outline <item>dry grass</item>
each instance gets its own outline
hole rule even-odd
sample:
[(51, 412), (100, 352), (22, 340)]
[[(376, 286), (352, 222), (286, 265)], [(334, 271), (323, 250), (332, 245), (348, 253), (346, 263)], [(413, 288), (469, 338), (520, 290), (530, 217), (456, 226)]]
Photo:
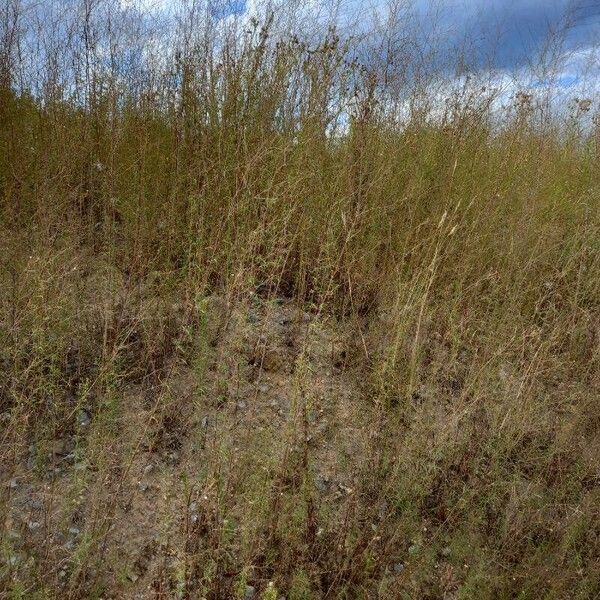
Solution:
[[(496, 108), (492, 89), (452, 98), (440, 116), (422, 95), (425, 83), (370, 61), (361, 42), (329, 31), (310, 43), (280, 32), (277, 14), (236, 37), (225, 31), (182, 29), (164, 63), (147, 62), (151, 72), (123, 71), (102, 61), (102, 35), (86, 13), (72, 17), (90, 35), (83, 47), (65, 34), (58, 37), (64, 53), (80, 58), (65, 84), (50, 61), (38, 82), (44, 93), (27, 93), (19, 87), (14, 48), (6, 42), (0, 72), (0, 316), (1, 598), (245, 598), (304, 600), (323, 598), (594, 598), (600, 596), (600, 186), (597, 132), (580, 124), (591, 107), (580, 105), (566, 130), (540, 112), (545, 103), (520, 95), (506, 111)], [(391, 107), (400, 84), (404, 90), (395, 111)], [(106, 5), (82, 2), (98, 12)]]

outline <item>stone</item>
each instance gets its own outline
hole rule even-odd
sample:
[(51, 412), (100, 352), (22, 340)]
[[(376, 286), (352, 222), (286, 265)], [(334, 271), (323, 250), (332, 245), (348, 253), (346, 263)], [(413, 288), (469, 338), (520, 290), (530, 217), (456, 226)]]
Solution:
[(318, 491), (323, 493), (326, 492), (329, 488), (329, 479), (321, 475), (317, 475), (314, 480), (315, 486)]
[(12, 542), (18, 541), (21, 537), (20, 533), (17, 531), (13, 530), (9, 530), (8, 532), (8, 536), (9, 540), (14, 541)]
[(54, 440), (52, 443), (50, 452), (51, 456), (55, 458), (60, 457), (64, 457), (74, 450), (74, 445), (72, 441), (68, 439), (64, 438), (62, 439)]
[(256, 596), (256, 588), (250, 585), (247, 585), (245, 591), (244, 600), (253, 600)]
[(81, 409), (79, 412), (78, 417), (78, 422), (80, 426), (85, 427), (89, 426), (91, 422), (91, 416), (89, 412), (85, 409)]
[(43, 504), (41, 500), (37, 499), (33, 498), (35, 499), (30, 499), (27, 504), (31, 510), (38, 511), (42, 509), (43, 508)]

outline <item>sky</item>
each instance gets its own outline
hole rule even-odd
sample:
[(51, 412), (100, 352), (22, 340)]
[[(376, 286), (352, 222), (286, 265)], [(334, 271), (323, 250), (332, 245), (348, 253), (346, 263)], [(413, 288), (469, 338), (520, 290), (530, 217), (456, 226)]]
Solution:
[[(589, 90), (600, 92), (600, 61), (596, 55), (596, 48), (600, 39), (600, 0), (397, 0), (413, 5), (409, 13), (418, 39), (425, 45), (431, 40), (438, 50), (439, 67), (447, 57), (451, 63), (459, 49), (466, 49), (470, 72), (492, 77), (499, 82), (519, 81), (516, 87), (523, 88), (523, 81), (532, 89), (552, 86), (573, 95), (589, 95)], [(395, 0), (338, 0), (343, 7), (337, 16), (342, 28), (349, 23), (365, 31), (372, 29), (383, 16), (389, 3)], [(294, 12), (297, 0), (198, 0), (209, 3), (212, 15), (220, 21), (247, 19), (255, 10), (266, 2), (285, 7), (296, 16)], [(135, 7), (146, 13), (169, 12), (178, 3), (189, 3), (196, 0), (118, 0), (123, 7)], [(544, 49), (548, 51), (549, 57), (561, 65), (551, 81), (538, 67), (538, 58)], [(327, 20), (330, 16), (328, 9), (334, 4), (334, 0), (302, 0), (310, 12), (320, 14)], [(560, 46), (546, 46), (551, 33), (563, 42)], [(64, 6), (73, 0), (55, 0)], [(371, 37), (376, 41), (376, 33)]]
[[(591, 49), (600, 39), (600, 0), (412, 0), (413, 14), (424, 37), (434, 34), (443, 51), (450, 52), (465, 40), (469, 40), (470, 55), (475, 69), (487, 69), (491, 67), (507, 72), (517, 72), (528, 67), (529, 61), (543, 49), (550, 33), (563, 32), (564, 44), (560, 50), (574, 57), (560, 83), (565, 86), (574, 85), (578, 80), (578, 71), (585, 67), (585, 60)], [(367, 28), (372, 14), (383, 12), (388, 0), (342, 0), (344, 7), (340, 18), (353, 17)], [(259, 0), (211, 0), (213, 15), (219, 18), (242, 17), (251, 12)], [(316, 12), (331, 4), (326, 0), (310, 0), (310, 4)], [(138, 0), (144, 2), (167, 5), (174, 0)], [(432, 30), (435, 21), (435, 35)]]
[[(564, 49), (571, 51), (589, 47), (600, 32), (600, 0), (439, 0), (439, 22), (449, 33), (449, 39), (465, 37), (473, 41), (473, 49), (483, 67), (491, 56), (496, 68), (513, 70), (527, 66), (529, 59), (543, 48), (550, 33), (564, 32)], [(425, 2), (421, 2), (421, 13), (425, 14)]]

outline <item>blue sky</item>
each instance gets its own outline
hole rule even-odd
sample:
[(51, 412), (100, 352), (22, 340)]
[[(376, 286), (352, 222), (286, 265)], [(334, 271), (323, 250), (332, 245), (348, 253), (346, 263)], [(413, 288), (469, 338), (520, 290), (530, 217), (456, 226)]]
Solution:
[(240, 15), (246, 12), (246, 0), (211, 0), (211, 11), (216, 18), (223, 18), (232, 15)]
[[(600, 36), (600, 0), (413, 0), (414, 13), (424, 36), (430, 35), (433, 19), (436, 23), (436, 31), (441, 32), (437, 40), (444, 51), (450, 51), (468, 39), (470, 54), (474, 66), (483, 69), (490, 66), (507, 71), (516, 70), (526, 67), (529, 60), (543, 48), (550, 32), (564, 30), (564, 49), (570, 51), (587, 48)], [(255, 4), (257, 0), (211, 0), (214, 14), (223, 18), (229, 15), (242, 15)], [(347, 10), (365, 24), (368, 20), (369, 9), (364, 7), (368, 4), (377, 10), (386, 7), (386, 0), (342, 0)], [(331, 4), (328, 0), (312, 0), (312, 7), (317, 10)], [(566, 85), (571, 84), (574, 79), (568, 75), (564, 80)]]
[[(410, 13), (417, 27), (417, 46), (422, 41), (424, 46), (431, 44), (437, 49), (440, 65), (446, 59), (452, 62), (460, 50), (465, 50), (468, 68), (482, 73), (497, 72), (509, 76), (531, 76), (529, 85), (540, 88), (548, 83), (543, 74), (538, 75), (531, 70), (531, 63), (536, 63), (551, 33), (563, 32), (563, 44), (559, 47), (551, 46), (549, 50), (562, 58), (563, 63), (552, 85), (567, 90), (576, 91), (586, 76), (600, 83), (600, 68), (595, 65), (589, 73), (590, 58), (600, 39), (600, 0), (399, 0), (412, 5)], [(343, 7), (339, 16), (341, 21), (353, 21), (361, 30), (368, 30), (373, 23), (373, 14), (383, 14), (390, 0), (340, 0)], [(270, 0), (206, 0), (213, 15), (219, 19), (242, 18), (252, 13), (257, 6), (262, 6)], [(328, 10), (337, 0), (305, 0), (309, 13), (317, 12), (327, 20)], [(175, 0), (122, 0), (120, 2), (165, 9), (174, 6)], [(286, 8), (293, 16), (297, 0), (271, 0), (272, 5)]]
[[(594, 34), (600, 33), (600, 0), (442, 0), (438, 2), (440, 24), (448, 30), (448, 40), (472, 39), (474, 55), (483, 64), (493, 57), (494, 66), (503, 69), (516, 69), (527, 65), (529, 59), (542, 49), (551, 32), (563, 31), (565, 36), (565, 48), (570, 50), (587, 46), (592, 42)], [(425, 2), (421, 1), (421, 14), (425, 14)]]
[[(473, 49), (482, 61), (494, 54), (498, 68), (517, 68), (526, 63), (529, 56), (543, 45), (550, 30), (557, 30), (568, 22), (567, 45), (570, 49), (590, 45), (600, 32), (600, 0), (407, 0), (412, 3), (425, 35), (431, 20), (431, 14), (435, 14), (436, 25), (442, 30), (449, 44), (458, 43), (466, 37), (473, 42)], [(220, 19), (233, 15), (243, 15), (261, 0), (208, 0), (213, 15)], [(355, 16), (362, 12), (362, 22), (368, 21), (369, 7), (384, 9), (388, 0), (342, 0), (342, 5)], [(142, 4), (167, 6), (174, 0), (141, 0)], [(331, 0), (309, 0), (312, 7), (318, 9), (332, 4)], [(274, 4), (287, 5), (286, 0), (275, 0)]]

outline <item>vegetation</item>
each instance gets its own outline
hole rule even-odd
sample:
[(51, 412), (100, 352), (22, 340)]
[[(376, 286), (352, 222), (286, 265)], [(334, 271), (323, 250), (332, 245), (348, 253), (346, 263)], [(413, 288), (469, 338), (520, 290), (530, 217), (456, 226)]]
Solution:
[[(1, 595), (8, 598), (288, 598), (592, 598), (600, 596), (600, 165), (595, 105), (586, 99), (557, 105), (544, 89), (508, 91), (468, 69), (464, 51), (451, 68), (412, 33), (400, 3), (392, 6), (375, 34), (316, 21), (300, 3), (257, 12), (257, 18), (221, 17), (193, 2), (182, 4), (169, 24), (115, 0), (84, 0), (47, 6), (46, 16), (20, 0), (8, 0), (0, 11), (0, 349)], [(272, 388), (290, 399), (285, 419), (268, 412)]]

